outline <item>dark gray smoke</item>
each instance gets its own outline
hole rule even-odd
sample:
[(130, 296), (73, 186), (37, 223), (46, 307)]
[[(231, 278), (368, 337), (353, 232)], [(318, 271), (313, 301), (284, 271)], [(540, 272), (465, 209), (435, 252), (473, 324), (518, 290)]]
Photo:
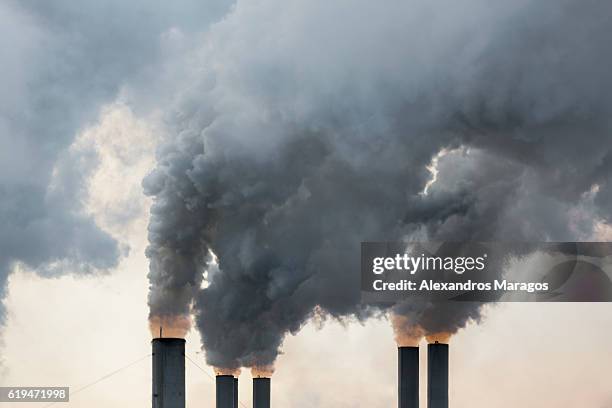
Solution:
[[(612, 154), (611, 123), (612, 59), (609, 52), (611, 5), (592, 1), (524, 1), (493, 4), (488, 1), (420, 1), (379, 3), (363, 1), (319, 2), (266, 0), (240, 3), (206, 35), (200, 71), (191, 80), (191, 87), (168, 120), (168, 142), (159, 150), (157, 167), (144, 182), (146, 193), (155, 198), (150, 227), (151, 288), (150, 301), (152, 315), (195, 314), (210, 364), (222, 367), (264, 365), (274, 362), (286, 333), (296, 333), (317, 309), (334, 316), (366, 317), (375, 312), (359, 303), (359, 245), (360, 241), (414, 239), (455, 240), (575, 240), (592, 238), (595, 226), (610, 220)], [(429, 332), (454, 331), (480, 316), (479, 305), (467, 304), (463, 308), (442, 309), (426, 305), (403, 305), (396, 310), (409, 314)], [(428, 167), (438, 157), (435, 183)]]
[(0, 24), (2, 31), (0, 38), (0, 136), (0, 325), (4, 323), (4, 312), (1, 301), (4, 297), (9, 274), (20, 264), (43, 275), (54, 275), (68, 271), (85, 272), (111, 268), (117, 264), (121, 251), (114, 239), (96, 226), (92, 218), (85, 214), (81, 205), (89, 171), (96, 166), (96, 155), (75, 157), (66, 151), (80, 131), (96, 121), (101, 106), (114, 100), (122, 87), (129, 85), (137, 86), (151, 74), (146, 70), (153, 69), (157, 73), (162, 58), (163, 34), (175, 26), (187, 32), (211, 19), (206, 15), (221, 9), (224, 2), (208, 2), (205, 7), (198, 1), (163, 2), (135, 1), (131, 2), (63, 1), (44, 2), (25, 0), (0, 2)]

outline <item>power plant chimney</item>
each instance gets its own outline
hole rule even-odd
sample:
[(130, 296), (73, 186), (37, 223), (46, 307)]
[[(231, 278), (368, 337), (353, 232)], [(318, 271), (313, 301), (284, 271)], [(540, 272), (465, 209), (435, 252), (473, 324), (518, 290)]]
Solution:
[(448, 408), (449, 404), (448, 396), (449, 374), (449, 345), (436, 342), (428, 345), (428, 384), (427, 388), (428, 404), (428, 408)]
[(419, 346), (414, 347), (398, 347), (398, 408), (419, 408)]
[(253, 379), (253, 408), (270, 408), (271, 404), (270, 402), (271, 386), (271, 379), (263, 377), (257, 377)]
[[(235, 399), (234, 395), (236, 391), (235, 390), (235, 384), (237, 384), (233, 375), (216, 375), (216, 408), (235, 408)], [(236, 400), (237, 403), (237, 397)]]
[(157, 338), (152, 340), (152, 367), (153, 371), (152, 380), (152, 408), (185, 408), (185, 340), (178, 338)]
[(233, 399), (234, 397), (234, 408), (238, 408), (238, 401), (239, 403), (238, 396), (238, 379), (236, 376), (234, 379)]

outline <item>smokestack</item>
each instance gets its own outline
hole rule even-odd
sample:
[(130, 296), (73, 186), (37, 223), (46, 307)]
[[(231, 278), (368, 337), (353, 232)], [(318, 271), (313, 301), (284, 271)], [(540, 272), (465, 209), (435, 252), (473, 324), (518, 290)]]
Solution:
[(270, 378), (258, 377), (253, 379), (253, 408), (270, 408), (271, 380)]
[(152, 408), (185, 408), (185, 340), (178, 338), (157, 338), (152, 340), (152, 363), (153, 367), (152, 390)]
[(235, 401), (235, 384), (237, 384), (233, 375), (216, 375), (216, 408), (234, 408), (235, 406), (234, 399)]
[(436, 342), (428, 345), (428, 384), (427, 388), (428, 402), (428, 408), (448, 408), (449, 404), (448, 400), (449, 370), (449, 345)]
[(234, 408), (238, 408), (238, 379), (236, 376), (234, 379), (233, 397), (234, 399)]
[(419, 346), (414, 347), (398, 347), (398, 408), (419, 408)]

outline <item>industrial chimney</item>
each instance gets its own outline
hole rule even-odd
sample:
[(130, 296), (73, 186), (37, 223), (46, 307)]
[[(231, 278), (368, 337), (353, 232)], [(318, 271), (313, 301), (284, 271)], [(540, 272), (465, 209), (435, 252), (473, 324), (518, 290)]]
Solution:
[(398, 408), (419, 408), (419, 346), (414, 347), (398, 347)]
[(238, 393), (236, 389), (237, 382), (233, 375), (216, 375), (216, 408), (235, 408), (237, 405), (237, 396), (234, 395)]
[(449, 374), (449, 345), (437, 342), (428, 344), (428, 384), (427, 388), (428, 408), (448, 408), (449, 404), (448, 396)]
[(234, 379), (233, 399), (234, 401), (234, 408), (238, 408), (238, 401), (239, 403), (238, 396), (238, 379), (236, 376)]
[(264, 377), (257, 377), (253, 379), (253, 408), (270, 408), (271, 404), (270, 402), (271, 386), (271, 379)]
[(152, 364), (153, 368), (152, 383), (152, 408), (185, 408), (185, 340), (178, 338), (156, 338), (152, 340)]

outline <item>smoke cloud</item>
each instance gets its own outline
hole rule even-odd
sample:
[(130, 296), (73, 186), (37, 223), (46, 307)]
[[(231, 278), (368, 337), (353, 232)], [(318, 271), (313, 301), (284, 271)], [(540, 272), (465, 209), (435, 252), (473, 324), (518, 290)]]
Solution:
[[(174, 28), (190, 34), (227, 8), (226, 2), (207, 2), (206, 9), (196, 1), (183, 1), (172, 4), (138, 1), (134, 2), (112, 1), (103, 4), (93, 1), (72, 2), (63, 0), (48, 2), (7, 0), (0, 3), (0, 25), (4, 28), (0, 41), (0, 86), (3, 90), (0, 101), (0, 301), (4, 298), (9, 276), (18, 264), (45, 276), (55, 276), (62, 273), (91, 273), (114, 268), (122, 254), (120, 246), (109, 234), (99, 228), (91, 216), (83, 209), (89, 176), (97, 164), (97, 155), (88, 150), (78, 154), (68, 151), (76, 137), (98, 119), (100, 108), (115, 99), (122, 89), (138, 88), (152, 76), (149, 70), (164, 64), (164, 34)], [(0, 325), (4, 322), (5, 312), (0, 305)]]
[[(610, 138), (612, 63), (609, 51), (611, 5), (592, 1), (521, 1), (494, 5), (487, 1), (390, 1), (382, 4), (358, 0), (331, 2), (261, 0), (237, 3), (206, 35), (193, 59), (198, 66), (167, 119), (167, 140), (158, 152), (157, 166), (143, 183), (146, 193), (154, 198), (149, 231), (151, 316), (183, 316), (194, 312), (210, 364), (219, 367), (268, 366), (275, 361), (287, 333), (297, 333), (317, 309), (333, 317), (363, 319), (380, 312), (359, 303), (359, 245), (361, 241), (412, 239), (506, 241), (590, 239), (595, 229), (612, 218), (612, 152)], [(480, 318), (480, 304), (443, 307), (424, 303), (399, 305), (393, 310), (428, 334), (451, 333)]]

